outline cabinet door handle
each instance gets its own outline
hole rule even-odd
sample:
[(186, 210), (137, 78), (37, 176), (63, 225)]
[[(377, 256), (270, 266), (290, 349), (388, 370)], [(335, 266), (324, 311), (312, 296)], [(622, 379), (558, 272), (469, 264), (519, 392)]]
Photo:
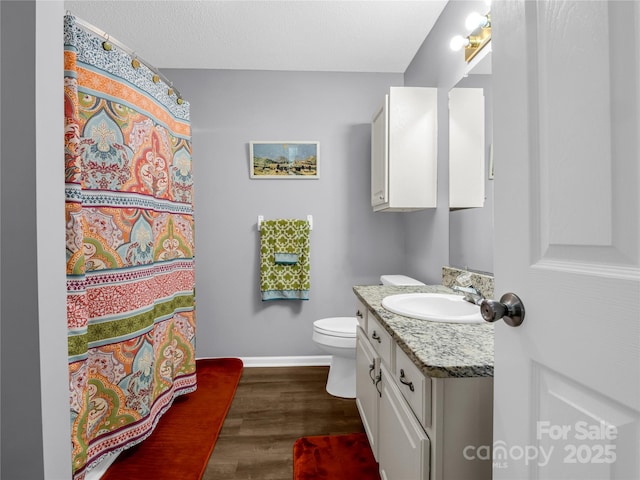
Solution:
[(382, 393), (381, 389), (378, 388), (378, 385), (381, 383), (382, 379), (382, 373), (380, 372), (376, 378), (375, 387), (379, 394), (379, 397), (382, 397)]
[(371, 337), (379, 343), (381, 343), (381, 338), (377, 333), (375, 330), (372, 333)]
[(408, 386), (411, 392), (414, 392), (415, 388), (414, 387), (413, 382), (407, 381), (405, 375), (404, 371), (402, 368), (400, 371), (400, 382), (403, 384)]
[(372, 374), (375, 370), (375, 361), (369, 365), (369, 375), (371, 379), (373, 384), (375, 384), (376, 380)]

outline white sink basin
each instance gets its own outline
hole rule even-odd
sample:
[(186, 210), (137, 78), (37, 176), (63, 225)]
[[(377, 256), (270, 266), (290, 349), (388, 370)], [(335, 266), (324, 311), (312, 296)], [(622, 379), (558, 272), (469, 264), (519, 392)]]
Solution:
[(382, 301), (382, 306), (386, 309), (394, 313), (405, 316), (420, 319), (439, 322), (460, 323), (484, 323), (479, 306), (466, 301), (460, 295), (431, 293), (410, 293), (387, 296)]

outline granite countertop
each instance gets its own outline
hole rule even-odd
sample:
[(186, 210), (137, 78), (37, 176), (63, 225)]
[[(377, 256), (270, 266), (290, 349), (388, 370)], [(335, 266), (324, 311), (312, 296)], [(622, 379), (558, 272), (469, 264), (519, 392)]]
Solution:
[(381, 304), (383, 298), (390, 295), (405, 293), (455, 293), (449, 288), (441, 285), (409, 286), (392, 286), (375, 285), (371, 286), (354, 286), (353, 291), (402, 349), (423, 373), (431, 377), (445, 378), (450, 377), (492, 377), (494, 361), (494, 327), (491, 323), (473, 324), (458, 324), (427, 321), (397, 315), (383, 308)]

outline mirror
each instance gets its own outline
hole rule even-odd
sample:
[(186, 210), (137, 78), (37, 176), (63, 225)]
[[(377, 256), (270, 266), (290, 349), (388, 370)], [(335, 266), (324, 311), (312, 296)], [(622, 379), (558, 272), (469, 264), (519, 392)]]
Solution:
[[(462, 190), (474, 198), (462, 200), (451, 199), (449, 218), (449, 266), (482, 272), (493, 273), (493, 168), (491, 151), (493, 130), (492, 125), (492, 103), (491, 58), (490, 44), (469, 64), (467, 74), (450, 90), (450, 170), (451, 180), (450, 191)], [(451, 108), (457, 109), (456, 104), (463, 110), (462, 114), (458, 109), (454, 112)], [(464, 187), (455, 186), (461, 181)], [(460, 92), (456, 89), (466, 89), (470, 90)]]

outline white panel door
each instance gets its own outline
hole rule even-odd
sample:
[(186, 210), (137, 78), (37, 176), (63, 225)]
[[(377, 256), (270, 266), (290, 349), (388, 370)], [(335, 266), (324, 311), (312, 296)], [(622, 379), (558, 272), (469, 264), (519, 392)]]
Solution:
[(519, 295), (527, 309), (523, 325), (513, 328), (500, 321), (496, 325), (494, 431), (494, 479), (640, 479), (640, 163), (639, 155), (640, 75), (640, 2), (634, 1), (538, 1), (509, 0), (492, 3), (493, 39), (495, 195), (495, 265), (496, 297), (510, 291)]

